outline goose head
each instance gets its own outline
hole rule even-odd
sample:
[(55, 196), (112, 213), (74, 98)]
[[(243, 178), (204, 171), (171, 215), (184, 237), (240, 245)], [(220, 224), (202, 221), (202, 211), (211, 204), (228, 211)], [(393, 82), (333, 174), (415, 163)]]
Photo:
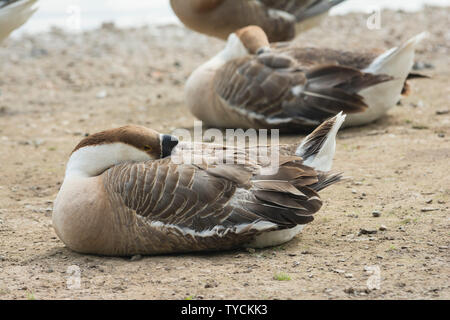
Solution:
[(72, 152), (66, 170), (66, 176), (74, 176), (91, 177), (99, 175), (109, 168), (115, 165), (127, 162), (136, 162), (160, 159), (170, 156), (173, 150), (178, 143), (178, 139), (174, 136), (162, 134), (154, 130), (145, 127), (134, 125), (129, 125), (122, 127), (104, 131), (93, 134), (85, 138), (78, 144)]
[(270, 44), (267, 35), (261, 27), (252, 25), (240, 29), (235, 32), (235, 34), (240, 40), (243, 45), (246, 49), (248, 53), (253, 55), (257, 55), (261, 54), (270, 50)]

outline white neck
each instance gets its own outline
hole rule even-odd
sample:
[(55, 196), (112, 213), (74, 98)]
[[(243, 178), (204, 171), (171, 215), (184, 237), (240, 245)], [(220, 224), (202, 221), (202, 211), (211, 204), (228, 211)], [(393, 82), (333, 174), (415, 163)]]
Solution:
[(126, 162), (151, 160), (151, 157), (146, 153), (132, 146), (122, 143), (111, 143), (100, 145), (83, 147), (72, 154), (67, 164), (66, 171), (66, 177), (93, 177), (100, 174), (112, 166)]
[(247, 56), (249, 54), (242, 42), (236, 34), (232, 33), (229, 37), (226, 44), (225, 48), (210, 60), (204, 65), (205, 67), (216, 68), (220, 67), (229, 61)]

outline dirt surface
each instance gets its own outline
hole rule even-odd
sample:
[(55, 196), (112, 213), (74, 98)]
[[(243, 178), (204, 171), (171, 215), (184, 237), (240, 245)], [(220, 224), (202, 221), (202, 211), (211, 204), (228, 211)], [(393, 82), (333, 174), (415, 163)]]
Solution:
[[(425, 30), (431, 34), (420, 46), (417, 57), (422, 72), (433, 77), (429, 80), (419, 80), (412, 83), (412, 93), (382, 119), (366, 127), (343, 130), (339, 135), (334, 168), (345, 173), (350, 179), (321, 192), (325, 204), (314, 222), (307, 226), (302, 234), (286, 245), (263, 250), (132, 258), (114, 258), (80, 255), (69, 250), (57, 237), (51, 225), (52, 204), (63, 179), (65, 164), (72, 149), (85, 134), (130, 123), (139, 124), (169, 133), (176, 128), (192, 128), (194, 119), (184, 106), (183, 85), (192, 70), (223, 47), (223, 43), (175, 26), (120, 30), (109, 24), (100, 29), (78, 35), (65, 34), (59, 30), (6, 41), (0, 48), (0, 299), (376, 299), (450, 299), (449, 211), (450, 201), (450, 125), (449, 8), (429, 9), (419, 13), (382, 12), (382, 29), (371, 31), (366, 28), (367, 15), (357, 14), (329, 18), (322, 27), (307, 32), (296, 40), (301, 44), (353, 49), (390, 48)], [(301, 141), (301, 135), (282, 136), (282, 142), (292, 143)], [(378, 269), (381, 279), (379, 290), (368, 290), (376, 276)], [(77, 269), (80, 273), (80, 289), (75, 288)]]

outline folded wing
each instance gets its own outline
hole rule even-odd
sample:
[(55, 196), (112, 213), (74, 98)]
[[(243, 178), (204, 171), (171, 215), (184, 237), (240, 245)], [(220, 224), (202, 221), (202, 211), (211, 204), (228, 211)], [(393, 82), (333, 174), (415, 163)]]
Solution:
[(217, 72), (214, 83), (216, 92), (230, 111), (237, 112), (246, 117), (256, 126), (283, 128), (312, 128), (340, 112), (349, 113), (363, 112), (367, 107), (363, 99), (358, 93), (362, 89), (390, 80), (389, 76), (364, 73), (355, 68), (333, 64), (318, 64), (308, 68), (299, 64), (295, 58), (287, 54), (275, 52), (258, 55), (230, 61)]
[[(117, 209), (129, 211), (129, 219), (136, 215), (151, 223), (160, 223), (198, 234), (215, 230), (215, 234), (240, 233), (255, 233), (260, 231), (277, 230), (311, 222), (314, 214), (319, 210), (322, 203), (315, 187), (321, 185), (321, 180), (327, 180), (323, 173), (318, 174), (315, 170), (304, 165), (300, 157), (291, 156), (289, 157), (280, 157), (280, 167), (277, 173), (268, 176), (262, 175), (256, 166), (244, 164), (203, 164), (199, 166), (193, 165), (175, 164), (169, 159), (142, 163), (119, 165), (108, 170), (104, 177), (104, 184), (112, 203), (120, 203), (122, 207)], [(127, 224), (126, 220), (121, 224)], [(338, 181), (335, 177), (329, 176)]]

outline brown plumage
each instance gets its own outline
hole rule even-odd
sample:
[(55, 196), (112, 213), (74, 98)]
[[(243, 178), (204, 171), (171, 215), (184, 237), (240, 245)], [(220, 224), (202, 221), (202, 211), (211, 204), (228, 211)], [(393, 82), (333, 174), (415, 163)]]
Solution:
[(236, 30), (251, 25), (256, 25), (262, 28), (267, 34), (271, 42), (278, 41), (287, 41), (293, 39), (298, 31), (304, 31), (318, 24), (320, 20), (327, 12), (332, 7), (344, 1), (345, 0), (284, 0), (280, 1), (268, 0), (171, 0), (170, 3), (175, 13), (182, 22), (189, 28), (201, 33), (220, 38), (225, 40), (228, 36)]
[[(256, 55), (230, 61), (217, 71), (214, 78), (215, 91), (233, 110), (229, 111), (245, 114), (253, 113), (259, 115), (253, 119), (249, 119), (248, 127), (280, 128), (286, 131), (310, 130), (326, 119), (340, 112), (351, 113), (363, 112), (368, 106), (358, 92), (368, 87), (391, 80), (392, 77), (385, 75), (375, 75), (362, 72), (355, 68), (337, 64), (323, 56), (317, 63), (299, 61), (283, 50)], [(296, 87), (302, 87), (302, 94), (297, 94), (292, 90)], [(273, 119), (282, 119), (279, 122)]]

